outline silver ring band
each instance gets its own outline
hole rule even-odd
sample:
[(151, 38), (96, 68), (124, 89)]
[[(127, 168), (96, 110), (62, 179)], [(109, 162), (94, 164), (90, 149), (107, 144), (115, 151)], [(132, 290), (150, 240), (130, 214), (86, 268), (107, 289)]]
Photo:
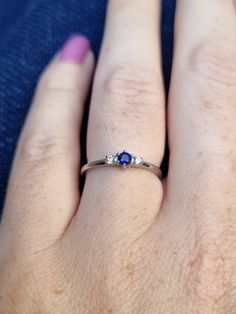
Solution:
[(96, 168), (107, 167), (118, 167), (123, 169), (132, 168), (136, 168), (143, 169), (149, 171), (153, 173), (160, 179), (162, 179), (162, 174), (161, 169), (157, 166), (153, 164), (143, 160), (143, 158), (138, 156), (135, 156), (131, 154), (126, 151), (121, 152), (123, 153), (118, 153), (115, 155), (110, 155), (106, 156), (106, 158), (91, 162), (88, 163), (83, 166), (81, 170), (81, 175), (84, 175), (88, 170)]

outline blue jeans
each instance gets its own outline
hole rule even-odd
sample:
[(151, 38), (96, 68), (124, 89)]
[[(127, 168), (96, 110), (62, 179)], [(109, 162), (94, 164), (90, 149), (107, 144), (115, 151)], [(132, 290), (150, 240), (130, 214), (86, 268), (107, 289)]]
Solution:
[[(71, 34), (80, 32), (86, 35), (90, 38), (93, 48), (97, 57), (102, 39), (107, 0), (2, 0), (1, 0), (0, 17), (0, 130), (0, 214), (2, 208), (5, 195), (7, 182), (18, 138), (31, 102), (35, 87), (40, 73), (54, 54)], [(163, 58), (163, 69), (164, 73), (166, 90), (168, 89), (172, 56), (173, 34), (173, 24), (175, 8), (175, 0), (163, 0), (162, 28)], [(82, 144), (84, 148), (85, 130), (84, 128), (82, 139)], [(85, 159), (85, 151), (83, 155)]]

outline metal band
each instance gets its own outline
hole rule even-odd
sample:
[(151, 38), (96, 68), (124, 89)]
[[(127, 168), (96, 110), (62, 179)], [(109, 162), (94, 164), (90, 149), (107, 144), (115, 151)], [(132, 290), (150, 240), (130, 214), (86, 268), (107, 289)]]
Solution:
[[(157, 166), (151, 163), (145, 161), (140, 157), (136, 157), (124, 151), (124, 152), (120, 154), (116, 154), (115, 156), (109, 154), (106, 158), (88, 163), (82, 167), (81, 171), (81, 175), (84, 175), (88, 170), (96, 168), (109, 167), (115, 167), (123, 169), (134, 168), (142, 169), (145, 170), (149, 171), (153, 173), (160, 179), (162, 178), (162, 174), (161, 169)], [(121, 164), (121, 160), (120, 162), (119, 157), (122, 154), (126, 154), (132, 157), (129, 163), (125, 164)]]

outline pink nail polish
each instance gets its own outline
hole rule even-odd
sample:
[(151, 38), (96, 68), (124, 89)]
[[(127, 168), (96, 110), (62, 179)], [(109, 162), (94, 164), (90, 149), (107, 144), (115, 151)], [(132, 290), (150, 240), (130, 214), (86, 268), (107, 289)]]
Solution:
[(86, 57), (90, 49), (90, 45), (89, 41), (86, 37), (79, 35), (75, 35), (71, 37), (70, 37), (64, 45), (60, 53), (59, 58), (60, 61), (65, 62), (74, 63), (78, 63), (82, 64)]

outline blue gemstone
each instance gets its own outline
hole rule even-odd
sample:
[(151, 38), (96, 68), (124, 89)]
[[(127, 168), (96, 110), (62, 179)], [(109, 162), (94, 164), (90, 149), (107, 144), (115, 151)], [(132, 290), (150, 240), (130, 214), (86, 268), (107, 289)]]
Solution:
[(122, 152), (122, 153), (118, 155), (118, 161), (120, 165), (124, 166), (128, 165), (132, 162), (132, 158), (131, 154), (130, 154), (126, 152)]

